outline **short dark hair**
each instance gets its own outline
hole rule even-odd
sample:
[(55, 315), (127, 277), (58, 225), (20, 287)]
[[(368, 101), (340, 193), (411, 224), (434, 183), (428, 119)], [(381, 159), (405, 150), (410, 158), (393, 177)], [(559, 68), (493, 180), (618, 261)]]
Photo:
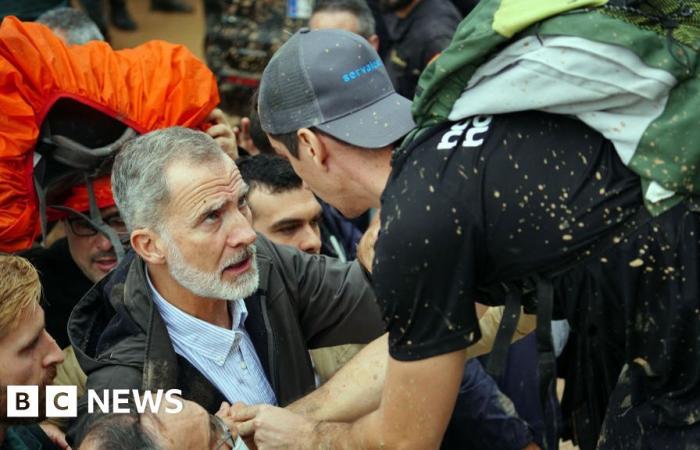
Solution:
[(319, 12), (347, 12), (355, 16), (358, 21), (358, 34), (367, 39), (375, 34), (375, 29), (376, 25), (374, 15), (365, 0), (320, 0), (315, 3), (312, 14)]
[(256, 89), (251, 98), (251, 107), (249, 115), (250, 125), (250, 135), (254, 145), (261, 153), (268, 154), (275, 154), (275, 150), (271, 145), (267, 136), (262, 128), (258, 112), (258, 100), (259, 90)]
[(298, 130), (292, 132), (280, 134), (269, 134), (272, 138), (280, 142), (285, 146), (288, 151), (294, 158), (299, 159), (299, 143), (297, 133)]
[(154, 438), (150, 432), (144, 428), (141, 418), (142, 415), (132, 411), (128, 414), (105, 414), (96, 419), (91, 425), (87, 433), (83, 442), (91, 442), (97, 445), (97, 447), (103, 450), (162, 450), (162, 447), (156, 443)]
[(264, 189), (272, 193), (279, 193), (301, 188), (302, 186), (302, 180), (297, 176), (289, 162), (283, 158), (275, 155), (260, 154), (255, 156), (239, 158), (236, 162), (243, 179), (250, 185), (251, 189), (260, 188)]

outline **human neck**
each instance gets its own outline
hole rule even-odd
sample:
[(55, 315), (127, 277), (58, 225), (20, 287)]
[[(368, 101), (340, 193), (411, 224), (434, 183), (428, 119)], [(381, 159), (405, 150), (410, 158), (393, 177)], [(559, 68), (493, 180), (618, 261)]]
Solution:
[(353, 178), (356, 189), (356, 196), (370, 207), (378, 209), (381, 205), (381, 196), (386, 186), (391, 170), (391, 164), (392, 146), (388, 146), (382, 149), (353, 149), (354, 154), (353, 169), (348, 169), (354, 174)]
[(156, 266), (148, 265), (148, 271), (151, 282), (157, 291), (167, 302), (188, 314), (199, 319), (220, 327), (231, 330), (232, 322), (228, 309), (228, 301), (219, 299), (214, 299), (198, 296), (182, 286), (175, 280), (171, 276), (166, 267), (160, 265)]

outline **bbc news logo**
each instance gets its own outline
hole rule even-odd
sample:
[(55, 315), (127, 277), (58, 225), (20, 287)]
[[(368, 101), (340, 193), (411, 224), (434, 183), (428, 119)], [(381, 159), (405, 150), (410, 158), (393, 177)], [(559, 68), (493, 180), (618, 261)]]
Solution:
[[(138, 413), (150, 412), (158, 413), (163, 405), (166, 413), (179, 413), (183, 408), (182, 394), (180, 389), (149, 391), (140, 391), (136, 389), (115, 389), (111, 390), (87, 390), (87, 412), (91, 414), (97, 412), (106, 413), (125, 414), (130, 412), (130, 402)], [(39, 385), (7, 385), (7, 418), (38, 418), (40, 409)], [(49, 385), (45, 387), (45, 418), (77, 418), (78, 395), (76, 386)]]

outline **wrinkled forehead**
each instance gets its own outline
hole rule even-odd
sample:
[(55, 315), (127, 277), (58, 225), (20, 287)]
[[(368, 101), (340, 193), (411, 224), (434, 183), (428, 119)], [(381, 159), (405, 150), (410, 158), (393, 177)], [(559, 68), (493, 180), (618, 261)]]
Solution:
[(175, 162), (167, 167), (165, 173), (165, 178), (168, 191), (168, 197), (167, 208), (184, 213), (189, 213), (212, 201), (223, 196), (238, 196), (245, 184), (234, 162), (228, 156), (220, 159), (199, 163), (183, 160)]

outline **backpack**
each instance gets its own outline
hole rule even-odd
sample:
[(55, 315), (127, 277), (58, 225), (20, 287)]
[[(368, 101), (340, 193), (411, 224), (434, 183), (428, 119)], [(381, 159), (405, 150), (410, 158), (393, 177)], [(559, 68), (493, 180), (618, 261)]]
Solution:
[(31, 247), (45, 222), (46, 199), (49, 187), (69, 177), (87, 182), (109, 170), (109, 159), (129, 137), (157, 129), (172, 126), (199, 127), (218, 102), (218, 94), (215, 79), (203, 63), (182, 46), (159, 41), (149, 42), (133, 49), (114, 51), (105, 42), (93, 42), (79, 46), (68, 46), (45, 26), (34, 23), (24, 23), (13, 17), (6, 17), (0, 27), (0, 134), (0, 252), (14, 252)]
[[(457, 120), (476, 114), (494, 114), (534, 109), (575, 116), (611, 140), (623, 162), (640, 177), (647, 209), (654, 215), (662, 214), (685, 198), (700, 195), (700, 148), (691, 145), (700, 141), (698, 97), (695, 93), (700, 87), (697, 69), (700, 44), (700, 2), (671, 0), (547, 0), (483, 0), (460, 25), (449, 47), (427, 67), (421, 76), (413, 107), (417, 128), (406, 139), (403, 145), (412, 141), (427, 128), (446, 120)], [(562, 50), (572, 55), (564, 62), (553, 56)], [(527, 91), (527, 82), (533, 90)]]

